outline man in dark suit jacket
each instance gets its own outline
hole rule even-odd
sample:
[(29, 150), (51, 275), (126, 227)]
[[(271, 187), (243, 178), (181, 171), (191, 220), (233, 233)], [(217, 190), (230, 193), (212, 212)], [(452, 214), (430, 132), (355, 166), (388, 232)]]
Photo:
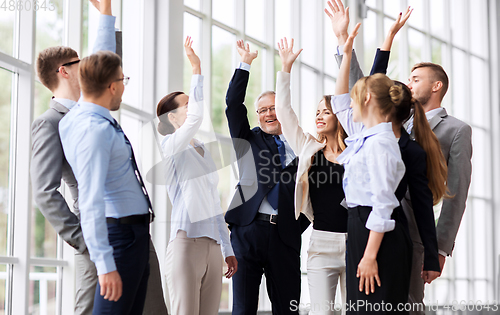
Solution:
[(226, 97), (227, 108), (226, 112), (231, 136), (238, 160), (240, 178), (236, 192), (225, 218), (231, 230), (231, 241), (238, 263), (238, 271), (233, 277), (233, 314), (256, 314), (258, 308), (259, 290), (262, 274), (266, 275), (267, 287), (274, 314), (283, 314), (292, 313), (300, 298), (300, 256), (301, 234), (310, 222), (302, 216), (295, 221), (293, 200), (297, 163), (297, 159), (281, 133), (281, 127), (274, 110), (275, 92), (265, 92), (257, 99), (256, 110), (259, 116), (259, 126), (251, 129), (247, 116), (247, 109), (244, 103), (245, 95), (248, 82), (250, 65), (257, 56), (257, 52), (250, 52), (248, 45), (245, 47), (242, 41), (238, 41), (237, 46), (241, 59), (240, 67), (235, 72), (228, 89)]

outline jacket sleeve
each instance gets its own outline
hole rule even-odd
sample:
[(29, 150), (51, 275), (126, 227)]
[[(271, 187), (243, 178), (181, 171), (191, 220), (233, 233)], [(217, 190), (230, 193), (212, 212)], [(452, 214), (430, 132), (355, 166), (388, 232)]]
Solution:
[(385, 74), (387, 73), (388, 63), (390, 55), (390, 51), (382, 51), (378, 48), (375, 56), (370, 75), (372, 75), (376, 73), (381, 73)]
[(433, 208), (433, 198), (432, 193), (428, 185), (428, 179), (426, 175), (427, 170), (426, 165), (426, 153), (422, 149), (422, 152), (415, 152), (408, 156), (410, 160), (406, 170), (408, 181), (408, 187), (411, 199), (411, 203), (417, 226), (424, 248), (424, 270), (429, 271), (440, 271), (435, 223)]
[(463, 125), (455, 135), (451, 145), (448, 161), (448, 174), (447, 183), (450, 193), (454, 197), (449, 199), (444, 199), (440, 216), (438, 220), (437, 229), (438, 248), (451, 256), (455, 240), (462, 217), (465, 210), (467, 197), (471, 179), (472, 167), (471, 163), (472, 153), (472, 144), (471, 139), (472, 131), (470, 125)]
[(281, 124), (283, 134), (290, 145), (293, 151), (299, 155), (307, 141), (307, 138), (299, 124), (298, 119), (291, 105), (290, 88), (290, 73), (286, 73), (279, 70), (277, 74), (276, 93), (276, 99), (275, 103), (277, 119)]
[(86, 249), (79, 218), (71, 211), (64, 198), (59, 191), (61, 183), (64, 154), (57, 129), (48, 121), (44, 120), (36, 120), (32, 126), (32, 158), (30, 171), (34, 198), (41, 212), (53, 227), (56, 232), (71, 246), (83, 253)]
[[(364, 75), (359, 65), (355, 51), (353, 49), (350, 67), (349, 80), (349, 92), (358, 80), (364, 76)], [(336, 54), (335, 56), (337, 63), (339, 67), (340, 68), (342, 61), (343, 56), (342, 55), (338, 55)]]
[(234, 74), (229, 84), (226, 96), (226, 118), (227, 116), (230, 134), (233, 139), (246, 139), (250, 136), (251, 130), (247, 115), (247, 109), (244, 103), (249, 76), (249, 72), (241, 69), (236, 69)]

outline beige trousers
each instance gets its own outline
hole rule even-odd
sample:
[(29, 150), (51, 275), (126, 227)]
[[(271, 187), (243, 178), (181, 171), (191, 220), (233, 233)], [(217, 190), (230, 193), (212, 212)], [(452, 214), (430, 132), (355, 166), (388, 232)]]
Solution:
[(174, 240), (170, 242), (167, 248), (166, 259), (166, 276), (171, 305), (171, 314), (176, 315), (213, 315), (218, 314), (222, 288), (222, 255), (220, 245), (214, 240), (206, 237), (198, 238), (188, 238), (185, 231), (180, 230)]

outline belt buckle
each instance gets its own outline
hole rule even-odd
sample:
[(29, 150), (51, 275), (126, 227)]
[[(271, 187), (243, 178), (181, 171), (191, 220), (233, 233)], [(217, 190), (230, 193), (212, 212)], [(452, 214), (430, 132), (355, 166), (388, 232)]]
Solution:
[(273, 222), (273, 217), (274, 217), (278, 216), (274, 214), (270, 214), (269, 222), (272, 224), (277, 225), (275, 224), (277, 223)]

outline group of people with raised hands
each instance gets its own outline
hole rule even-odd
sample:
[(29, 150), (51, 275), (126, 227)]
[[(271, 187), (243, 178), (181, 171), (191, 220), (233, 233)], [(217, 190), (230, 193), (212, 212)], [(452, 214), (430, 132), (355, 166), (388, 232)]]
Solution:
[[(169, 93), (157, 103), (158, 131), (164, 137), (161, 142), (167, 193), (171, 201), (170, 234), (165, 261), (166, 278), (172, 314), (218, 314), (223, 276), (233, 279), (232, 314), (256, 314), (260, 296), (259, 289), (264, 275), (274, 314), (297, 314), (300, 308), (301, 282), (301, 235), (312, 222), (312, 233), (308, 247), (307, 268), (311, 314), (333, 314), (336, 299), (342, 300), (342, 313), (402, 313), (423, 314), (424, 285), (440, 276), (447, 256), (451, 255), (464, 210), (471, 177), (471, 127), (448, 114), (440, 104), (450, 84), (446, 72), (437, 64), (422, 62), (412, 68), (408, 85), (386, 76), (392, 40), (413, 13), (410, 8), (398, 16), (376, 56), (369, 76), (364, 77), (352, 47), (361, 24), (355, 25), (349, 35), (349, 11), (340, 0), (331, 0), (325, 10), (339, 43), (335, 57), (340, 67), (334, 93), (301, 105), (315, 112), (316, 135), (304, 131), (292, 107), (290, 78), (292, 67), (303, 49), (294, 49), (294, 40), (285, 38), (277, 42), (283, 70), (277, 72), (276, 91), (263, 91), (253, 104), (260, 126), (251, 128), (245, 99), (252, 63), (259, 55), (241, 40), (235, 44), (241, 60), (229, 84), (226, 96), (226, 115), (239, 170), (238, 184), (228, 209), (222, 209), (219, 195), (217, 167), (208, 146), (196, 138), (204, 119), (203, 78), (200, 60), (192, 48), (193, 40), (188, 35), (183, 46), (193, 70), (189, 95), (180, 91)], [(81, 60), (70, 48), (52, 47), (41, 52), (37, 62), (39, 78), (55, 95), (50, 109), (33, 123), (32, 181), (36, 200), (41, 210), (62, 237), (77, 250), (78, 278), (76, 313), (81, 314), (167, 314), (162, 290), (157, 256), (149, 234), (149, 225), (154, 219), (153, 207), (141, 176), (131, 144), (111, 112), (119, 109), (124, 88), (129, 78), (123, 75), (120, 56), (115, 54), (116, 44), (110, 0), (90, 0), (102, 13), (95, 53)], [(75, 214), (69, 208), (58, 190), (62, 178), (69, 185), (75, 201)], [(435, 219), (433, 206), (443, 203), (439, 218)], [(228, 270), (223, 274), (224, 260)]]

